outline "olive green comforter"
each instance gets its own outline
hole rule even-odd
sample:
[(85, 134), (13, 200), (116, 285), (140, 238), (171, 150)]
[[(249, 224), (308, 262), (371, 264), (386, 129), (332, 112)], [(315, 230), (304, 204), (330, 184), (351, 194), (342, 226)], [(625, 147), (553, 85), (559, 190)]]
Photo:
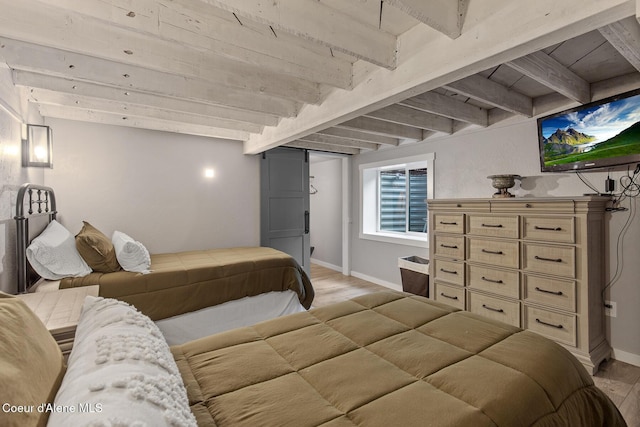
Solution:
[(215, 335), (171, 348), (187, 388), (192, 410), (201, 426), (322, 426), (329, 427), (352, 426), (509, 426), (625, 426), (624, 421), (614, 404), (596, 387), (582, 365), (564, 348), (540, 336), (466, 312), (460, 312), (424, 298), (391, 291), (367, 295), (348, 301), (268, 321), (260, 324)]
[(164, 254), (151, 255), (151, 273), (146, 274), (121, 271), (109, 273), (92, 273), (83, 277), (62, 279), (60, 288), (94, 285), (100, 285), (99, 295), (108, 298), (115, 298), (131, 304), (155, 321), (245, 297), (273, 291), (291, 290), (297, 293), (301, 304), (308, 309), (315, 296), (310, 280), (304, 271), (291, 256), (275, 249), (264, 247), (239, 247)]

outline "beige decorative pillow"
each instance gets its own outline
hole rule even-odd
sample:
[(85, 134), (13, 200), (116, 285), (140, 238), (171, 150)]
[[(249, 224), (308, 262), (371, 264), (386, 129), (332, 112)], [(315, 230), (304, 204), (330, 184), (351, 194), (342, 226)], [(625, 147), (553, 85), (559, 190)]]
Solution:
[(83, 227), (79, 233), (75, 238), (77, 250), (86, 262), (95, 272), (108, 273), (122, 270), (118, 262), (114, 246), (108, 237), (89, 223), (83, 220)]
[(0, 292), (0, 354), (0, 405), (0, 425), (4, 427), (45, 426), (49, 413), (44, 405), (52, 403), (65, 373), (64, 359), (56, 342), (44, 325), (22, 300), (14, 296)]

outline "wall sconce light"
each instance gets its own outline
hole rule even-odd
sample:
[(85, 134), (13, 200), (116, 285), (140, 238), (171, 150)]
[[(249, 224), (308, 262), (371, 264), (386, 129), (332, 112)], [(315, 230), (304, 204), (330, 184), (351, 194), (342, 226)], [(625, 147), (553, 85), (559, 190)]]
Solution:
[(23, 167), (53, 167), (52, 158), (52, 131), (50, 126), (26, 124), (26, 137), (23, 141), (22, 160)]

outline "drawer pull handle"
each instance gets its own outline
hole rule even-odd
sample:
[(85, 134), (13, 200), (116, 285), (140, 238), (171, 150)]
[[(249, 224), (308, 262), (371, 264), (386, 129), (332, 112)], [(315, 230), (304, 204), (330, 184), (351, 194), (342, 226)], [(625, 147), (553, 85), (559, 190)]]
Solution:
[(556, 258), (556, 259), (541, 257), (536, 255), (536, 256), (533, 257), (537, 260), (553, 262), (561, 263), (562, 261), (562, 259), (560, 258)]
[(482, 223), (481, 225), (482, 227), (493, 228), (501, 228), (504, 226), (501, 224), (486, 224)]
[(502, 255), (504, 254), (503, 251), (494, 251), (488, 250), (483, 248), (482, 251), (484, 253), (492, 254), (497, 255)]
[(537, 287), (535, 287), (535, 290), (539, 292), (551, 294), (559, 296), (562, 296), (564, 292), (560, 291), (551, 291), (547, 290)]
[(440, 271), (445, 273), (452, 274), (456, 274), (457, 276), (458, 272), (457, 271), (449, 270), (442, 268), (440, 268)]
[(563, 329), (563, 325), (548, 323), (536, 318), (536, 322), (540, 324), (558, 329)]
[(502, 284), (504, 283), (503, 280), (498, 279), (498, 280), (486, 278), (487, 277), (483, 276), (480, 278), (484, 281), (485, 281), (498, 284)]
[(445, 248), (454, 249), (458, 249), (458, 246), (456, 245), (452, 245), (440, 244), (441, 247)]
[(451, 296), (441, 292), (441, 294), (440, 295), (446, 298), (454, 300), (458, 300), (458, 297), (456, 296)]
[(488, 306), (485, 304), (483, 304), (482, 307), (488, 310), (500, 313), (504, 313), (504, 310), (502, 309), (498, 309)]
[(442, 225), (458, 225), (457, 222), (452, 222), (440, 221), (439, 223)]
[(562, 231), (562, 228), (560, 227), (543, 227), (535, 225), (534, 228), (535, 230), (554, 231)]
[(533, 206), (529, 203), (526, 203), (525, 206), (526, 208), (530, 208)]

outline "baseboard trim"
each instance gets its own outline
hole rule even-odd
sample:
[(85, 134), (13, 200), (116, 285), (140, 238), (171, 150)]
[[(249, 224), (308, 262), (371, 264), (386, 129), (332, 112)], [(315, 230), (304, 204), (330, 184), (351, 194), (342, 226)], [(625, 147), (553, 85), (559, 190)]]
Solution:
[(370, 276), (355, 271), (351, 271), (351, 275), (357, 278), (371, 282), (397, 291), (402, 291), (402, 286), (391, 282), (386, 281)]
[(618, 349), (612, 348), (612, 358), (616, 360), (630, 364), (635, 366), (640, 367), (640, 355), (627, 352)]
[(310, 262), (329, 269), (334, 270), (338, 272), (342, 272), (342, 267), (331, 264), (311, 257)]

